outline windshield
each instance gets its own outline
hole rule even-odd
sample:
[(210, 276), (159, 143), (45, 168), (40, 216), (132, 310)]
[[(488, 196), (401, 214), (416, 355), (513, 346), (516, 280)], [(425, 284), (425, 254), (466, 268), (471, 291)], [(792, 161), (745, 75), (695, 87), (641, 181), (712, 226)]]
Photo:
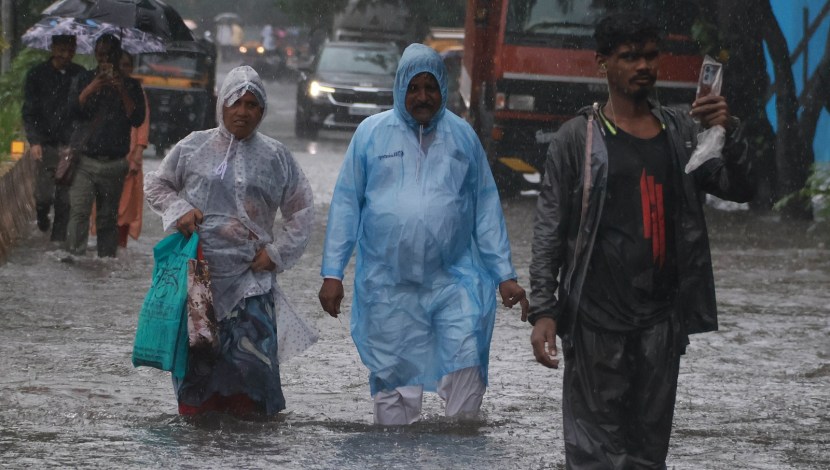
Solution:
[(692, 1), (674, 0), (510, 0), (507, 15), (506, 33), (511, 36), (520, 37), (536, 37), (542, 38), (559, 35), (580, 36), (592, 37), (595, 24), (606, 14), (617, 11), (639, 10), (654, 18), (668, 36), (690, 36), (691, 26), (697, 15), (697, 9)]
[(168, 77), (183, 78), (198, 78), (202, 75), (204, 71), (200, 70), (199, 63), (200, 56), (192, 54), (171, 52), (165, 53), (140, 54), (137, 58), (137, 63), (135, 69), (135, 74), (148, 75), (156, 75)]
[(351, 49), (343, 47), (325, 47), (321, 55), (317, 69), (318, 72), (333, 72), (378, 75), (395, 75), (399, 58), (398, 53), (392, 50)]

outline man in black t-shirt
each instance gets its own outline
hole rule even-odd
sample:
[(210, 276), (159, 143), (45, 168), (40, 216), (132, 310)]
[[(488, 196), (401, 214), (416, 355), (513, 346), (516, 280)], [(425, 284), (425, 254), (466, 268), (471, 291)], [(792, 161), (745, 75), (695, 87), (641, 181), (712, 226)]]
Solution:
[[(586, 109), (559, 129), (550, 146), (537, 207), (531, 268), (531, 341), (537, 362), (555, 369), (559, 364), (556, 335), (561, 336), (565, 362), (562, 401), (567, 469), (665, 468), (672, 423), (680, 359), (690, 334), (718, 329), (712, 268), (702, 204), (704, 193), (739, 202), (749, 201), (755, 189), (738, 120), (730, 115), (725, 99), (715, 96), (696, 99), (690, 112), (657, 106), (648, 99), (657, 79), (660, 38), (656, 24), (638, 14), (617, 14), (601, 20), (596, 29), (598, 71), (608, 79), (609, 101)], [(696, 144), (698, 127), (693, 118), (705, 127), (724, 126), (727, 136), (721, 158), (712, 158), (687, 175), (684, 170)]]
[[(69, 116), (68, 99), (71, 82), (78, 74), (84, 71), (83, 67), (72, 62), (76, 49), (76, 37), (67, 35), (56, 35), (51, 38), (51, 55), (49, 59), (33, 67), (27, 73), (24, 86), (24, 100), (22, 108), (23, 123), (30, 146), (30, 154), (37, 163), (35, 190), (38, 229), (46, 233), (51, 226), (51, 241), (65, 241), (69, 210), (68, 186), (55, 184), (54, 176), (59, 156), (59, 147), (68, 145), (72, 132), (72, 122)], [(50, 222), (49, 213), (54, 204), (54, 223)]]

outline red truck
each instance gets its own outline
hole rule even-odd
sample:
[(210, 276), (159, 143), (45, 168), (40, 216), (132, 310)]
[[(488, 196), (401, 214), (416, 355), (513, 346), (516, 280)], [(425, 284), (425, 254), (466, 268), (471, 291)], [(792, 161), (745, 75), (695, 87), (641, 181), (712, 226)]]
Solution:
[(702, 59), (697, 45), (691, 38), (690, 28), (698, 13), (694, 0), (468, 0), (464, 32), (464, 52), (459, 87), (467, 118), (478, 134), (487, 152), (496, 182), (502, 194), (508, 196), (534, 187), (540, 177), (548, 144), (554, 131), (584, 106), (607, 98), (607, 83), (597, 72), (593, 34), (596, 22), (609, 12), (635, 8), (652, 15), (664, 31), (660, 74), (657, 84), (657, 97), (662, 105), (692, 104)]

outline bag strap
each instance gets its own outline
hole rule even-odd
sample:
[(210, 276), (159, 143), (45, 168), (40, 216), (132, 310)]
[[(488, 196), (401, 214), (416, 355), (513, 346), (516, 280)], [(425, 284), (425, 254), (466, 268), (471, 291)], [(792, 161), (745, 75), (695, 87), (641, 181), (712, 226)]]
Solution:
[[(578, 252), (582, 245), (584, 234), (583, 225), (584, 225), (589, 203), (589, 194), (591, 189), (592, 181), (591, 171), (592, 159), (593, 127), (594, 117), (598, 104), (594, 103), (592, 112), (588, 115), (587, 122), (585, 148), (585, 155), (583, 169), (583, 182), (582, 199), (579, 222), (578, 230), (574, 253), (574, 258), (572, 266), (576, 266)], [(570, 293), (570, 281), (565, 290)]]
[(589, 202), (589, 195), (592, 183), (591, 167), (592, 163), (593, 124), (594, 120), (594, 113), (588, 115), (587, 123), (585, 149), (585, 154), (583, 170), (583, 185), (579, 227), (579, 231), (577, 236), (576, 247), (580, 247), (583, 236), (583, 232), (582, 228), (585, 221), (587, 211)]
[(580, 224), (583, 222), (586, 213), (589, 200), (589, 193), (591, 188), (592, 182), (591, 168), (592, 162), (593, 125), (594, 117), (593, 112), (588, 118), (587, 122), (584, 165), (583, 174), (583, 188)]

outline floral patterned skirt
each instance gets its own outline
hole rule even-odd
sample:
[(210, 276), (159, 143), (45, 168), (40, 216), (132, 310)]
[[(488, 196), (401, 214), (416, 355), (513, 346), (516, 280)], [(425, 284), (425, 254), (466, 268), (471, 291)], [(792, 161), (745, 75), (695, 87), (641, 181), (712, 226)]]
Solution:
[(239, 403), (253, 401), (252, 406), (242, 407), (244, 415), (250, 412), (268, 415), (274, 415), (285, 408), (285, 400), (281, 386), (278, 358), (278, 347), (275, 310), (272, 295), (267, 294), (244, 299), (229, 315), (218, 324), (219, 338), (218, 350), (191, 349), (186, 374), (183, 380), (172, 378), (181, 414), (196, 414), (206, 411), (226, 411), (235, 412), (240, 410)]

